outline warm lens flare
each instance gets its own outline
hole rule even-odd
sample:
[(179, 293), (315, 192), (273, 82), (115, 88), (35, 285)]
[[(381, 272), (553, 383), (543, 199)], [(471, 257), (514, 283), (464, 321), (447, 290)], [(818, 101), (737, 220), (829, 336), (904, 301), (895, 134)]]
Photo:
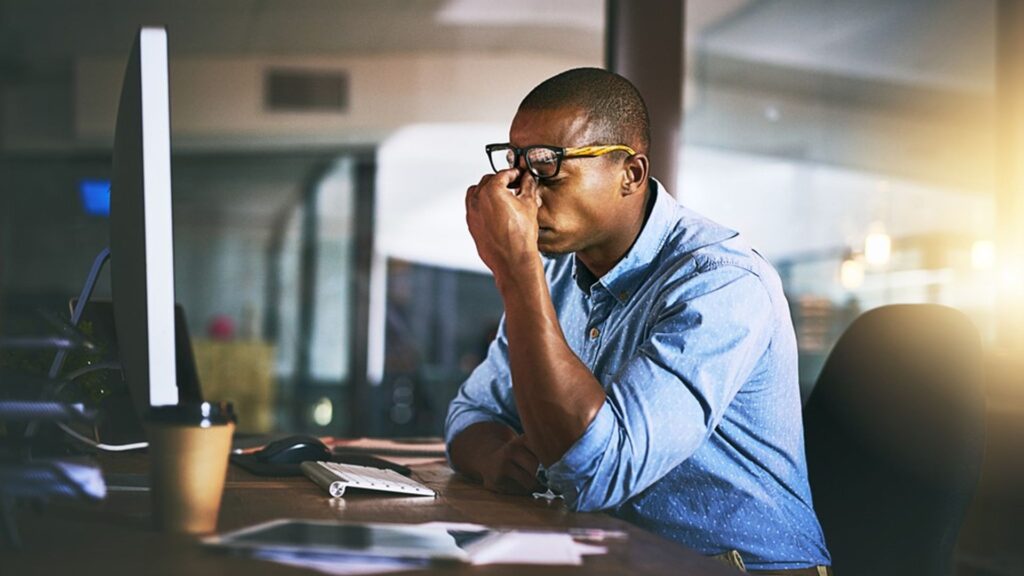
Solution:
[(865, 268), (863, 260), (858, 257), (851, 257), (842, 262), (840, 270), (840, 282), (844, 289), (851, 291), (858, 289), (863, 285), (865, 274)]
[(890, 262), (892, 242), (891, 238), (886, 232), (872, 232), (866, 237), (864, 250), (865, 260), (870, 266), (879, 267), (887, 265)]
[(996, 259), (996, 253), (995, 244), (989, 240), (978, 240), (973, 243), (971, 250), (971, 263), (973, 268), (977, 270), (990, 270), (995, 267)]

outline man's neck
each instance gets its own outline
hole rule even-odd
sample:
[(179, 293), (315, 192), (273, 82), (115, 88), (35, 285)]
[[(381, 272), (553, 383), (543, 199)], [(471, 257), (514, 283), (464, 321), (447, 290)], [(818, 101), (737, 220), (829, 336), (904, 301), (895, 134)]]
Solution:
[(614, 239), (603, 247), (596, 248), (592, 250), (577, 252), (575, 256), (597, 280), (601, 278), (615, 266), (632, 248), (643, 229), (653, 209), (657, 196), (649, 183), (643, 192), (644, 200), (639, 210), (635, 210), (631, 224), (618, 239)]

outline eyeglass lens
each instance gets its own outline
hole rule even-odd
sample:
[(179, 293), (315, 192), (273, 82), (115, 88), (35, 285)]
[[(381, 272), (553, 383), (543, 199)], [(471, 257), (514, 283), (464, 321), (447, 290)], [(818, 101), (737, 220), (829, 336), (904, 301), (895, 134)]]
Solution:
[[(526, 156), (526, 164), (532, 174), (541, 178), (554, 176), (558, 170), (560, 162), (557, 153), (553, 150), (542, 147), (532, 147), (523, 151)], [(513, 147), (490, 150), (490, 159), (492, 166), (496, 171), (517, 166), (517, 152)]]

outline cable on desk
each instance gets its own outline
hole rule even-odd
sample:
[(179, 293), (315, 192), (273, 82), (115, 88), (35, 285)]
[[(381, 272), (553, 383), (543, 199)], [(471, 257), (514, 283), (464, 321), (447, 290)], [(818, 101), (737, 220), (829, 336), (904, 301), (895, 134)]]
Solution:
[(142, 442), (114, 445), (101, 443), (82, 435), (61, 422), (57, 422), (57, 425), (67, 434), (80, 442), (102, 451), (117, 452), (136, 450), (143, 449), (148, 447), (148, 442)]
[[(105, 444), (81, 434), (71, 428), (62, 422), (57, 422), (58, 427), (74, 439), (98, 450), (110, 452), (120, 452), (143, 449), (148, 447), (148, 442), (140, 442), (124, 444)], [(86, 366), (72, 372), (66, 377), (65, 381), (58, 386), (54, 392), (55, 397), (65, 385), (86, 374), (103, 369), (121, 369), (120, 363), (105, 362)], [(93, 428), (94, 436), (98, 435), (94, 424)]]

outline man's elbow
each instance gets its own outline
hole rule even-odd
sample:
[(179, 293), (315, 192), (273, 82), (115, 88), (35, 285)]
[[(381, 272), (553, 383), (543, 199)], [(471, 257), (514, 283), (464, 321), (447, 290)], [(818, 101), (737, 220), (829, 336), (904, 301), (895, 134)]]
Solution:
[(599, 512), (618, 508), (629, 496), (612, 486), (585, 486), (580, 490), (570, 490), (562, 494), (567, 507), (574, 512)]
[(635, 494), (643, 481), (641, 473), (646, 454), (637, 451), (632, 439), (608, 412), (605, 417), (594, 420), (599, 429), (591, 431), (584, 444), (573, 448), (564, 458), (548, 469), (549, 484), (554, 491), (563, 495), (568, 508), (575, 511), (588, 512), (615, 509)]
[(579, 471), (570, 478), (560, 478), (555, 487), (556, 491), (560, 488), (568, 509), (579, 512), (593, 512), (610, 510), (617, 508), (636, 493), (639, 479), (634, 475), (635, 469), (630, 462), (619, 462), (612, 468), (599, 466), (586, 471)]

